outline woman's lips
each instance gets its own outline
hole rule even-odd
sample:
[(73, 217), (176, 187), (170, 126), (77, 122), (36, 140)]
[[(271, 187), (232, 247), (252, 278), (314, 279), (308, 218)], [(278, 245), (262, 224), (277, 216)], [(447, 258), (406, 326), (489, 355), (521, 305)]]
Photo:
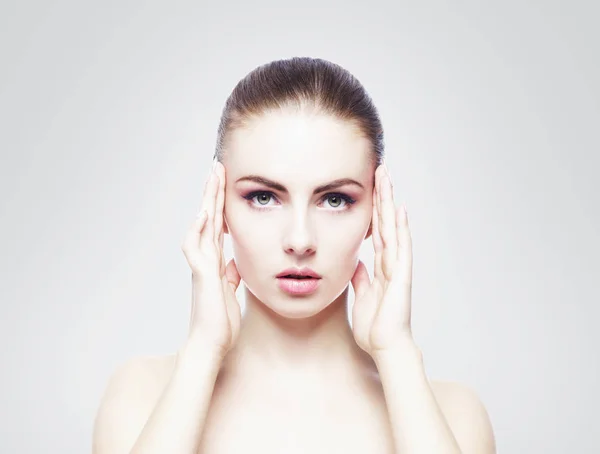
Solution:
[(309, 294), (315, 291), (318, 287), (321, 279), (313, 278), (301, 278), (303, 279), (280, 277), (282, 278), (277, 278), (279, 287), (281, 289), (289, 294), (296, 295), (304, 295)]

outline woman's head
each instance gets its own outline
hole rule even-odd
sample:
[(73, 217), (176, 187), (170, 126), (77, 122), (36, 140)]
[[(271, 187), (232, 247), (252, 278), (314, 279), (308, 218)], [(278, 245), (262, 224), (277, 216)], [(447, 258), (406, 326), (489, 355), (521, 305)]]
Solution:
[[(226, 103), (219, 128), (215, 157), (224, 165), (226, 173), (225, 214), (225, 232), (231, 235), (236, 265), (247, 288), (253, 295), (275, 312), (289, 318), (304, 318), (320, 312), (339, 296), (347, 286), (356, 268), (360, 246), (371, 234), (372, 196), (375, 169), (383, 159), (383, 131), (376, 108), (360, 82), (347, 71), (334, 63), (319, 59), (297, 58), (272, 62), (256, 68), (237, 84)], [(317, 290), (310, 295), (292, 296), (279, 289), (277, 274), (289, 267), (310, 267), (322, 276)], [(341, 179), (353, 180), (342, 185), (321, 190), (317, 188)]]

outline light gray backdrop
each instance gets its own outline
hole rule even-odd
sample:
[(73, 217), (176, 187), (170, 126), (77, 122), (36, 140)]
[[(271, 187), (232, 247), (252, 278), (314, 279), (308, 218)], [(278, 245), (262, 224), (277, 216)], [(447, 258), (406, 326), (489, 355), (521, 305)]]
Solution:
[[(190, 298), (190, 272), (179, 245), (200, 204), (202, 188), (211, 160), (221, 108), (235, 83), (258, 64), (291, 56), (323, 57), (346, 67), (364, 83), (380, 110), (385, 127), (388, 161), (395, 183), (396, 199), (407, 203), (414, 240), (414, 331), (431, 377), (465, 382), (476, 390), (490, 411), (500, 453), (599, 453), (597, 434), (599, 317), (600, 185), (597, 181), (600, 119), (598, 3), (562, 2), (336, 2), (139, 2), (8, 1), (0, 7), (1, 288), (1, 453), (90, 453), (93, 418), (108, 379), (116, 366), (132, 356), (174, 353), (186, 336)], [(372, 272), (371, 240), (364, 243), (363, 258)]]

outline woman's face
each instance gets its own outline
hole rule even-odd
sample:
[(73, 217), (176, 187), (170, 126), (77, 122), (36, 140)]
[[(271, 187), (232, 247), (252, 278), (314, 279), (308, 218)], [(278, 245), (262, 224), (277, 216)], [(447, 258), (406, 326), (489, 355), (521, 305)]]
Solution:
[[(321, 311), (337, 298), (347, 286), (356, 268), (361, 243), (371, 234), (373, 178), (375, 169), (369, 160), (370, 142), (361, 136), (353, 125), (323, 114), (276, 111), (257, 118), (246, 127), (237, 129), (230, 135), (224, 164), (226, 175), (225, 212), (226, 232), (231, 235), (236, 265), (247, 288), (255, 297), (279, 315), (290, 318), (308, 317)], [(317, 290), (307, 295), (291, 295), (280, 289), (277, 274), (290, 267), (297, 268), (309, 267), (321, 276)], [(315, 189), (339, 179), (355, 180), (356, 184), (349, 182), (314, 194)], [(242, 180), (250, 175), (264, 178), (265, 182)], [(275, 188), (266, 183), (266, 179), (281, 186)]]

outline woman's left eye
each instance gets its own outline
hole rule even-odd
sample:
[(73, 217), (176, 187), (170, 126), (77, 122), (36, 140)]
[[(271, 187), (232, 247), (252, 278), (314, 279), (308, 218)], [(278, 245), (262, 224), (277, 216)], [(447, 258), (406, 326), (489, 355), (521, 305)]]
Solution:
[[(321, 200), (329, 200), (329, 205), (335, 208), (340, 206), (345, 207), (349, 207), (357, 201), (352, 198), (344, 194), (336, 193), (327, 193)], [(255, 198), (261, 199), (264, 201), (268, 202), (269, 199), (275, 195), (271, 192), (265, 191), (254, 191), (243, 197), (247, 200), (251, 201)], [(265, 203), (263, 204), (259, 202), (258, 205), (265, 206), (269, 206)], [(340, 210), (334, 210), (337, 211), (342, 211)], [(342, 206), (342, 201), (344, 203)]]
[[(327, 194), (324, 198), (324, 200), (329, 200), (331, 205), (329, 206), (337, 207), (341, 205), (339, 205), (343, 200), (344, 204), (343, 206), (348, 207), (356, 202), (355, 201), (355, 200), (348, 196), (343, 194), (331, 193), (333, 194)], [(334, 204), (331, 203), (332, 200), (336, 200)]]

